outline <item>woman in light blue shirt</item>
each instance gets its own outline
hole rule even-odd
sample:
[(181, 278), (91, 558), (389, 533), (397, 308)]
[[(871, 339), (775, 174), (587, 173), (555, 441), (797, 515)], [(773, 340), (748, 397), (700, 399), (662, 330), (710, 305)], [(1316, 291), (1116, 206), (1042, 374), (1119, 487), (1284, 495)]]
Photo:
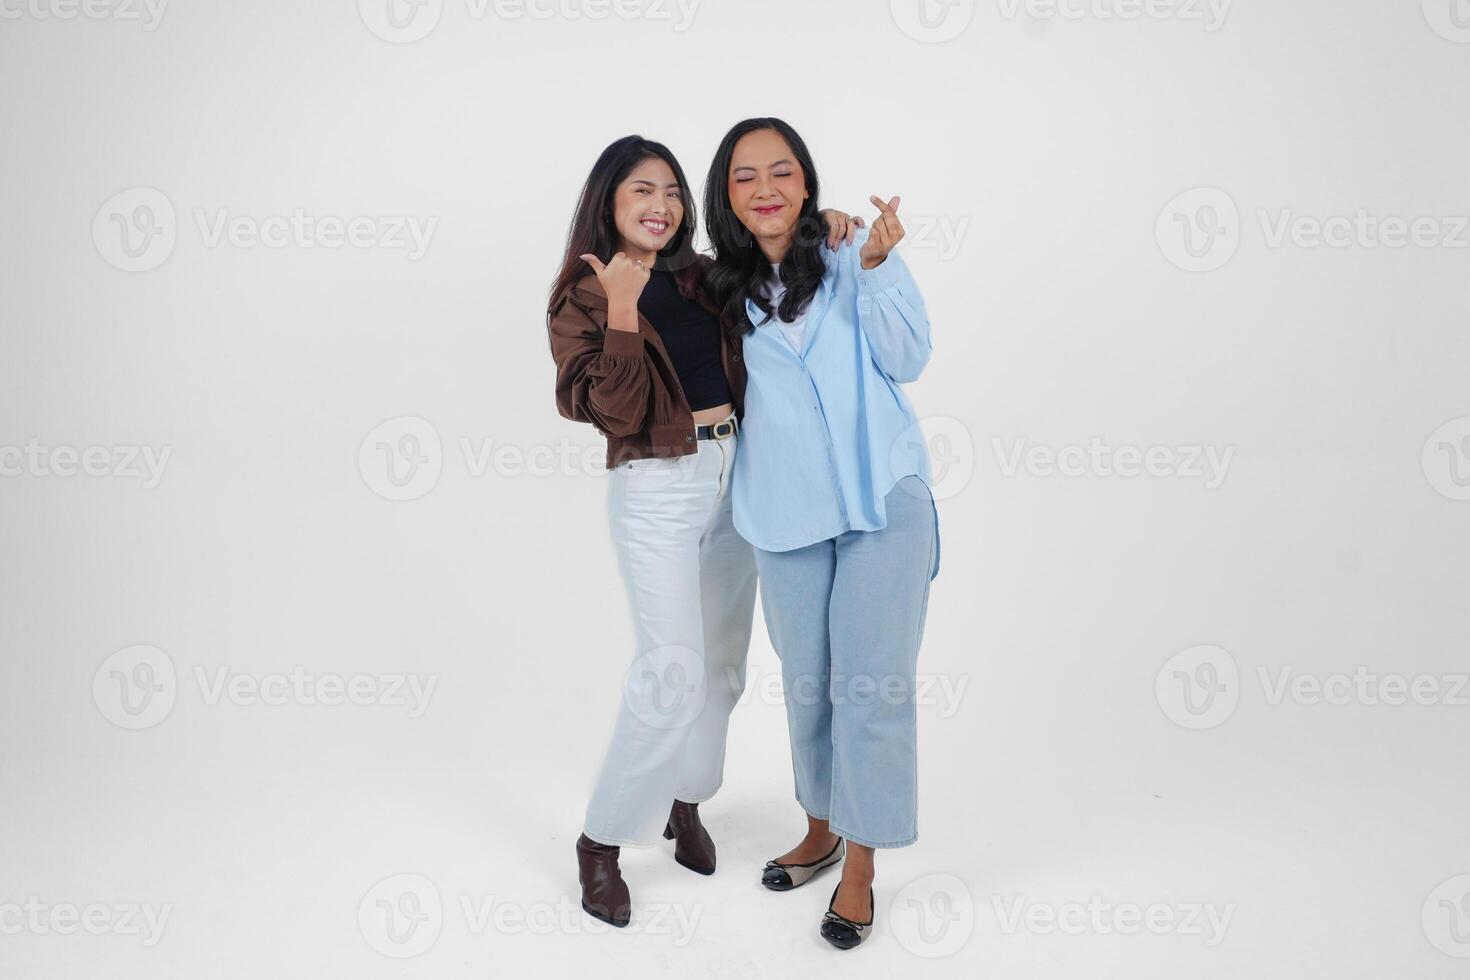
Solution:
[(914, 412), (899, 384), (916, 379), (930, 357), (929, 322), (918, 287), (893, 248), (903, 236), (897, 199), (871, 198), (881, 212), (865, 235), (835, 250), (823, 250), (816, 170), (801, 136), (779, 118), (739, 122), (716, 151), (706, 187), (706, 224), (716, 257), (707, 281), (728, 322), (742, 326), (747, 377), (741, 451), (734, 468), (733, 517), (735, 529), (755, 547), (767, 626), (782, 665), (797, 800), (807, 816), (807, 833), (798, 846), (766, 864), (762, 882), (776, 891), (796, 887), (845, 857), (842, 875), (821, 924), (821, 934), (840, 949), (858, 945), (872, 930), (874, 849), (910, 845), (917, 838), (915, 672), (930, 583), (939, 568), (939, 541), (928, 458)]

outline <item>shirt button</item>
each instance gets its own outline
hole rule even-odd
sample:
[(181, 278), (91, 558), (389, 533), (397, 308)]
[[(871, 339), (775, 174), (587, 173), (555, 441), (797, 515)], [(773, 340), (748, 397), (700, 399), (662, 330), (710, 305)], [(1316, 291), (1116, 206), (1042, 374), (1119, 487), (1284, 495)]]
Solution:
[(691, 441), (693, 441), (694, 436), (686, 436), (686, 442)]

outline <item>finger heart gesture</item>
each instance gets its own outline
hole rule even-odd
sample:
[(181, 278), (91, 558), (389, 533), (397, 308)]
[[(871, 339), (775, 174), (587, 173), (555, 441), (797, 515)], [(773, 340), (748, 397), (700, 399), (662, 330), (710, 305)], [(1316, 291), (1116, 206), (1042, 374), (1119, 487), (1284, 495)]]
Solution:
[(860, 256), (863, 268), (871, 269), (882, 263), (890, 252), (904, 236), (904, 229), (897, 215), (897, 209), (900, 202), (899, 196), (894, 196), (887, 202), (876, 196), (871, 196), (870, 200), (881, 212), (873, 222), (868, 236), (861, 249)]

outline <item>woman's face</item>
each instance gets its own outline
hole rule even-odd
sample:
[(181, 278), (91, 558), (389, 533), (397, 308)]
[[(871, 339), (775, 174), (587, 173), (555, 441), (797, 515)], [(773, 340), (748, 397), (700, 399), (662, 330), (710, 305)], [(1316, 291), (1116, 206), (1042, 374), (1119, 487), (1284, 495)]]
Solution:
[(683, 197), (672, 168), (663, 159), (655, 157), (640, 162), (617, 187), (613, 202), (615, 227), (622, 241), (621, 251), (659, 252), (669, 244), (683, 221), (684, 210)]
[(737, 141), (733, 149), (727, 184), (731, 207), (741, 222), (759, 239), (788, 239), (798, 220), (803, 203), (808, 197), (804, 172), (784, 138), (776, 130), (760, 129), (746, 134)]

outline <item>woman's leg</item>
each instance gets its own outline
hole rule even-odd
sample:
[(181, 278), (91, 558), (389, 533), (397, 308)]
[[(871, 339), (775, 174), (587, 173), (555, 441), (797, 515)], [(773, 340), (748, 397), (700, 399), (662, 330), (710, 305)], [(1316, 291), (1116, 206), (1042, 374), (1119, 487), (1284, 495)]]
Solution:
[(873, 875), (873, 848), (905, 846), (917, 839), (916, 661), (922, 635), (937, 541), (934, 506), (925, 486), (915, 477), (908, 477), (885, 497), (887, 524), (881, 531), (844, 533), (836, 540), (836, 567), (831, 603), (833, 754), (831, 831), (847, 839), (850, 847), (835, 910), (860, 920), (868, 917), (868, 891)]
[(655, 843), (667, 820), (679, 787), (689, 735), (704, 706), (708, 688), (705, 672), (705, 632), (701, 607), (701, 541), (720, 502), (721, 451), (707, 439), (693, 456), (621, 465), (609, 473), (609, 518), (614, 545), (632, 613), (636, 640), (635, 659), (625, 676), (621, 704), (612, 737), (586, 813), (585, 834), (601, 844), (643, 846)]
[(829, 540), (786, 552), (756, 551), (764, 616), (772, 644), (780, 657), (797, 801), (807, 815), (807, 832), (797, 847), (775, 859), (782, 863), (807, 863), (825, 855), (836, 841), (826, 827), (831, 805), (832, 771), (832, 712), (827, 690), (830, 676), (829, 605), (835, 568), (834, 540)]
[(703, 710), (691, 725), (676, 795), (678, 800), (690, 803), (704, 802), (721, 787), (730, 714), (744, 689), (757, 583), (754, 549), (734, 530), (729, 491), (731, 469), (737, 449), (735, 437), (714, 442), (724, 455), (721, 498), (700, 542), (700, 597), (702, 613), (707, 694)]

